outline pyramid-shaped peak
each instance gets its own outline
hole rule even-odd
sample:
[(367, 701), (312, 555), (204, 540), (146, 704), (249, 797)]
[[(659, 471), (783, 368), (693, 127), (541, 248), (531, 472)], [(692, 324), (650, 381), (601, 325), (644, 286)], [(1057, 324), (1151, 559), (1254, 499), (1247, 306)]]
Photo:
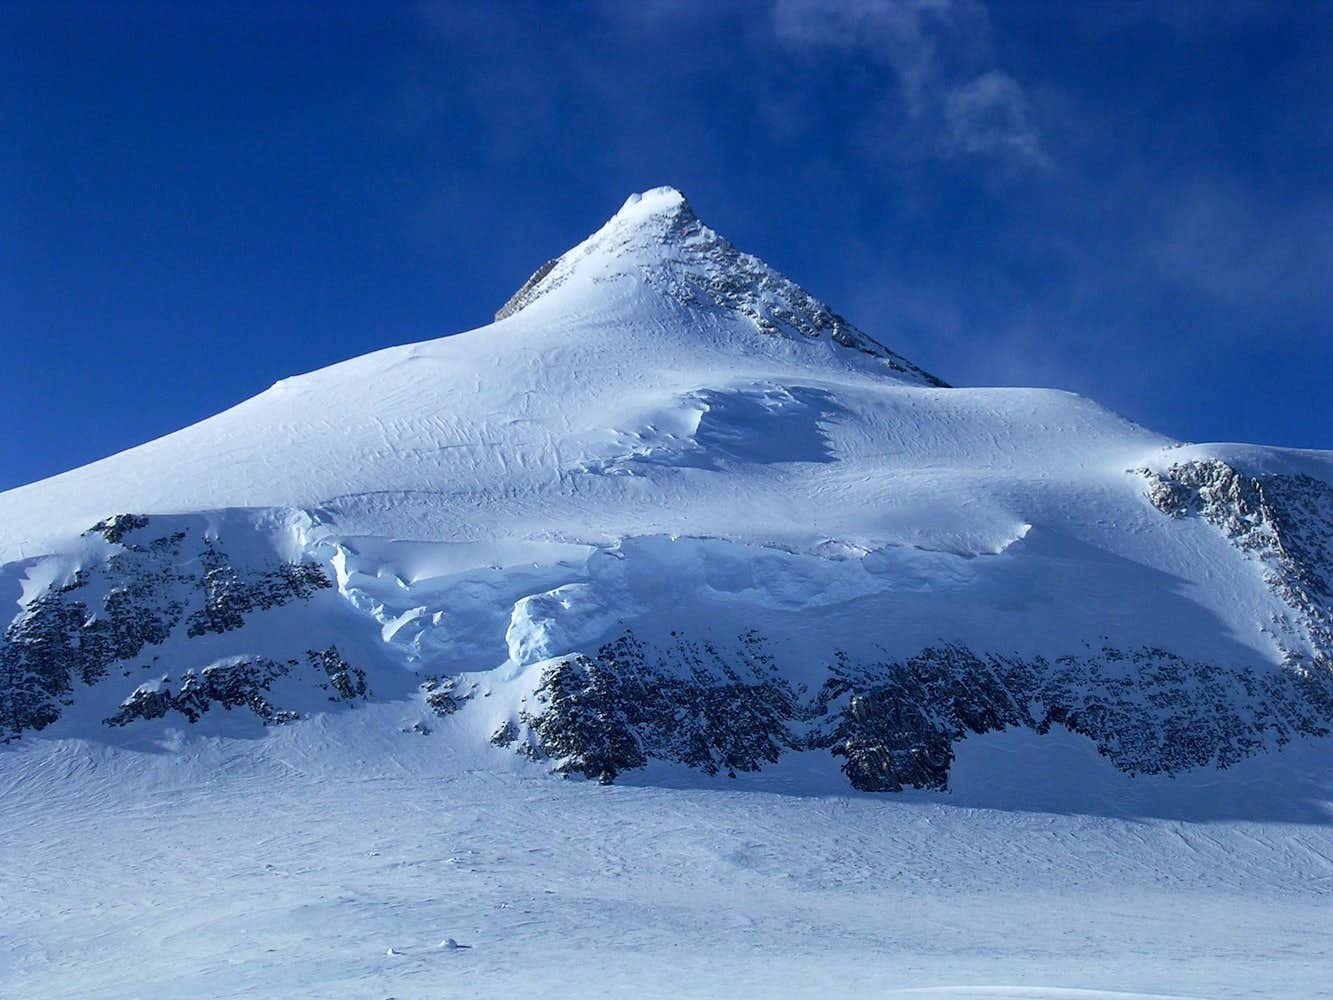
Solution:
[(692, 238), (721, 239), (716, 233), (701, 224), (684, 195), (675, 187), (663, 186), (630, 195), (615, 214), (583, 244), (569, 252), (573, 254), (585, 249), (590, 252), (597, 248), (621, 247), (628, 241), (638, 246), (640, 253), (664, 252), (662, 248)]
[(582, 243), (542, 265), (495, 315), (496, 322), (510, 317), (540, 301), (549, 309), (573, 302), (570, 293), (599, 296), (612, 282), (628, 282), (695, 312), (731, 315), (763, 334), (798, 342), (825, 341), (868, 357), (899, 379), (935, 386), (946, 384), (888, 349), (757, 257), (743, 252), (698, 219), (682, 193), (672, 186), (664, 186), (629, 195), (617, 213)]

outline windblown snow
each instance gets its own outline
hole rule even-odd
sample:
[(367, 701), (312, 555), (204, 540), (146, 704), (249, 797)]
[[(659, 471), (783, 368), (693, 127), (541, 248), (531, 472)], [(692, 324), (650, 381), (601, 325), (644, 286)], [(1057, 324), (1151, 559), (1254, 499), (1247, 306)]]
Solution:
[[(0, 710), (1, 846), (15, 879), (1, 895), (0, 991), (13, 995), (489, 995), (506, 990), (585, 996), (593, 982), (640, 994), (893, 995), (1152, 996), (1318, 995), (1333, 968), (1319, 925), (1333, 877), (1328, 738), (1333, 721), (1333, 453), (1173, 442), (1070, 392), (948, 387), (701, 222), (674, 188), (636, 194), (588, 240), (540, 268), (486, 327), (293, 376), (218, 416), (100, 462), (0, 495)], [(83, 865), (93, 909), (72, 912), (67, 865)], [(554, 783), (550, 771), (625, 787)]]

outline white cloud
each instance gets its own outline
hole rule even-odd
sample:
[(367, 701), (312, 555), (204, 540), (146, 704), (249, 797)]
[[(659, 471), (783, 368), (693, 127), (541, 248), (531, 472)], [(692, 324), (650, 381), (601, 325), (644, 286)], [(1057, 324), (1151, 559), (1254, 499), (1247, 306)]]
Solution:
[(1042, 149), (1030, 117), (1028, 102), (1022, 87), (1010, 75), (998, 70), (991, 70), (964, 84), (949, 89), (943, 96), (943, 109), (946, 132), (943, 142), (945, 150), (963, 153), (993, 155), (1036, 166), (1050, 166), (1050, 161)]
[(985, 6), (972, 0), (776, 0), (771, 11), (772, 30), (783, 45), (795, 51), (835, 50), (864, 53), (889, 68), (896, 81), (902, 109), (916, 125), (929, 127), (936, 135), (933, 152), (942, 156), (972, 155), (997, 159), (1012, 166), (1043, 167), (1051, 163), (1041, 144), (1025, 92), (1016, 79), (991, 65), (989, 19)]
[(1213, 179), (1196, 181), (1163, 201), (1156, 216), (1158, 232), (1147, 244), (1145, 256), (1158, 275), (1185, 289), (1232, 308), (1261, 306), (1270, 315), (1293, 309), (1309, 315), (1326, 315), (1333, 301), (1327, 276), (1333, 263), (1333, 204), (1326, 198), (1306, 198), (1295, 204), (1252, 191), (1236, 183)]
[(889, 65), (898, 77), (908, 109), (915, 114), (923, 110), (926, 94), (936, 73), (935, 41), (931, 22), (951, 22), (956, 5), (947, 0), (861, 0), (857, 2), (838, 3), (827, 0), (777, 0), (772, 11), (773, 28), (780, 41), (792, 48), (835, 48), (847, 50), (865, 49)]

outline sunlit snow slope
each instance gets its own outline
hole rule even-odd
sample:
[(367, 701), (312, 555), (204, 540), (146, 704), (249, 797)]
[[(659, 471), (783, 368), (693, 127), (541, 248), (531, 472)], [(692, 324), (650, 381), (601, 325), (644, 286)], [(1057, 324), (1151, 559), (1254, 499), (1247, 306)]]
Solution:
[(373, 702), (397, 705), (403, 729), (608, 780), (657, 760), (711, 775), (761, 770), (794, 753), (827, 759), (832, 780), (869, 790), (947, 786), (954, 745), (965, 736), (1010, 728), (1081, 733), (1126, 773), (1220, 766), (1329, 730), (1333, 565), (1333, 454), (1218, 445), (1182, 447), (1069, 392), (951, 388), (868, 337), (814, 298), (702, 225), (677, 191), (663, 187), (634, 197), (589, 239), (539, 270), (486, 328), (383, 351), (281, 382), (223, 414), (101, 462), (0, 495), (0, 597), (10, 624), (0, 661), (0, 733), (141, 743), (190, 722), (210, 732), (256, 732)]

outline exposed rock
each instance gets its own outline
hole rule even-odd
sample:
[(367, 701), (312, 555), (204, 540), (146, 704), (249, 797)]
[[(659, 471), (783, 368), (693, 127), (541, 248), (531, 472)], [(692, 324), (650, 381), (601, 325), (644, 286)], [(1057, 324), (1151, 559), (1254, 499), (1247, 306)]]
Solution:
[(471, 696), (470, 693), (462, 691), (459, 677), (436, 677), (432, 676), (425, 679), (420, 686), (424, 694), (426, 703), (437, 716), (447, 716), (459, 710)]
[(150, 521), (146, 515), (125, 514), (118, 514), (105, 519), (89, 529), (89, 533), (101, 533), (107, 541), (114, 544), (120, 543), (128, 533), (146, 527)]
[(520, 715), (534, 735), (536, 750), (555, 761), (557, 770), (610, 782), (620, 771), (644, 766), (649, 757), (683, 763), (709, 773), (757, 770), (800, 742), (788, 725), (805, 712), (791, 687), (778, 674), (756, 633), (742, 635), (735, 665), (710, 642), (696, 643), (678, 635), (668, 656), (655, 656), (630, 632), (588, 656), (580, 655), (554, 661), (545, 668), (535, 693), (536, 708)]
[(204, 592), (204, 606), (190, 615), (187, 624), (187, 635), (194, 637), (209, 633), (221, 633), (243, 627), (246, 614), (279, 606), (298, 600), (306, 600), (319, 590), (333, 587), (333, 582), (319, 565), (314, 563), (285, 563), (264, 571), (242, 574), (229, 561), (226, 555), (211, 540), (206, 542), (200, 560), (206, 569), (198, 584)]
[(1299, 735), (1329, 734), (1329, 686), (1291, 672), (1225, 667), (1183, 659), (1162, 649), (1115, 650), (1052, 661), (977, 654), (955, 645), (930, 647), (905, 660), (865, 664), (837, 657), (821, 690), (808, 699), (779, 678), (759, 636), (747, 632), (729, 657), (710, 643), (697, 644), (675, 635), (673, 647), (654, 653), (629, 633), (592, 654), (566, 657), (546, 666), (535, 693), (536, 706), (519, 717), (533, 734), (535, 750), (555, 763), (556, 770), (606, 781), (655, 759), (680, 762), (707, 772), (757, 770), (789, 750), (824, 748), (845, 759), (843, 770), (854, 787), (869, 791), (896, 791), (906, 787), (946, 789), (955, 743), (967, 736), (1018, 726), (1044, 733), (1057, 725), (1089, 737), (1116, 767), (1128, 773), (1172, 773), (1203, 765), (1226, 767), (1268, 746), (1280, 745)]
[(342, 658), (335, 645), (324, 650), (307, 652), (307, 658), (312, 665), (322, 669), (326, 674), (336, 694), (336, 698), (329, 699), (350, 701), (367, 697), (367, 685), (364, 671), (349, 664)]
[(835, 343), (879, 359), (896, 372), (917, 377), (928, 384), (944, 388), (944, 382), (886, 348), (816, 298), (754, 256), (743, 252), (702, 223), (683, 200), (666, 224), (661, 240), (678, 248), (677, 255), (663, 258), (661, 266), (645, 271), (650, 283), (687, 306), (733, 310), (749, 319), (763, 334), (817, 338), (827, 334)]
[[(125, 514), (106, 519), (90, 530), (123, 547), (96, 564), (79, 570), (67, 581), (51, 585), (31, 599), (5, 631), (0, 647), (0, 738), (10, 738), (26, 730), (39, 730), (54, 722), (77, 685), (95, 685), (106, 677), (111, 665), (140, 657), (146, 649), (163, 644), (184, 620), (188, 637), (240, 628), (248, 613), (307, 599), (333, 584), (320, 566), (312, 563), (278, 563), (262, 569), (238, 569), (213, 541), (204, 541), (198, 559), (203, 572), (191, 571), (186, 531), (174, 531), (137, 541), (150, 523), (147, 517)], [(365, 677), (338, 675), (336, 664), (329, 676), (335, 687), (344, 682), (354, 695)], [(202, 594), (202, 606), (188, 612)]]
[[(107, 558), (101, 565), (80, 571), (67, 583), (51, 586), (32, 599), (6, 630), (0, 648), (0, 737), (11, 737), (26, 729), (41, 729), (58, 719), (62, 700), (72, 692), (75, 683), (91, 685), (103, 679), (112, 663), (137, 657), (146, 646), (163, 643), (180, 620), (186, 606), (179, 594), (190, 578), (175, 569), (184, 535), (172, 534), (143, 545), (131, 545)], [(122, 539), (130, 528), (119, 531), (114, 526), (106, 529)], [(141, 528), (147, 519), (138, 519)]]
[(945, 789), (954, 754), (952, 744), (970, 733), (985, 733), (1016, 725), (1034, 725), (1023, 702), (1030, 695), (1031, 673), (1020, 661), (984, 659), (956, 646), (931, 647), (908, 660), (853, 669), (843, 657), (833, 666), (834, 677), (825, 685), (824, 704), (847, 694), (845, 704), (833, 718), (831, 728), (812, 733), (811, 746), (828, 746), (835, 755), (847, 758), (842, 770), (855, 788), (873, 791), (897, 791), (904, 787)]
[(163, 683), (148, 689), (138, 688), (122, 704), (119, 712), (103, 721), (109, 726), (123, 726), (135, 721), (162, 718), (169, 710), (178, 712), (191, 722), (196, 722), (216, 704), (228, 710), (241, 707), (248, 708), (266, 724), (281, 724), (299, 717), (297, 713), (276, 709), (265, 697), (275, 680), (289, 672), (290, 666), (263, 658), (211, 665), (198, 672), (187, 670), (183, 676), (178, 691), (174, 693)]
[(494, 315), (494, 320), (498, 322), (518, 312), (539, 295), (537, 289), (541, 282), (554, 268), (559, 262), (559, 257), (549, 260), (536, 270), (514, 294)]
[(104, 721), (107, 725), (122, 726), (137, 719), (150, 720), (164, 717), (174, 706), (173, 695), (159, 684), (143, 686), (131, 693), (122, 704), (119, 712)]
[(629, 718), (637, 706), (631, 694), (621, 690), (620, 674), (587, 657), (580, 656), (558, 661), (546, 669), (536, 694), (541, 711), (524, 714), (523, 721), (531, 727), (541, 752), (555, 760), (557, 772), (579, 773), (609, 784), (621, 770), (645, 766), (647, 760), (640, 748)]
[(1333, 486), (1307, 475), (1279, 475), (1247, 476), (1222, 461), (1211, 459), (1174, 464), (1162, 474), (1145, 469), (1139, 470), (1148, 480), (1147, 498), (1159, 509), (1173, 518), (1199, 516), (1218, 529), (1234, 545), (1262, 564), (1266, 583), (1291, 611), (1289, 619), (1275, 622), (1276, 636), (1289, 666), (1303, 672), (1333, 670)]
[[(187, 669), (176, 692), (172, 693), (165, 680), (139, 687), (121, 704), (120, 711), (103, 721), (110, 726), (123, 726), (135, 721), (160, 718), (170, 711), (180, 712), (190, 723), (196, 722), (214, 707), (248, 709), (266, 725), (280, 725), (300, 718), (300, 712), (275, 706), (268, 700), (273, 684), (300, 666), (298, 659), (280, 662), (264, 658), (238, 659), (208, 666), (199, 671)], [(335, 646), (321, 651), (307, 650), (306, 664), (332, 679), (342, 701), (364, 698), (366, 693), (364, 672), (345, 663)]]

